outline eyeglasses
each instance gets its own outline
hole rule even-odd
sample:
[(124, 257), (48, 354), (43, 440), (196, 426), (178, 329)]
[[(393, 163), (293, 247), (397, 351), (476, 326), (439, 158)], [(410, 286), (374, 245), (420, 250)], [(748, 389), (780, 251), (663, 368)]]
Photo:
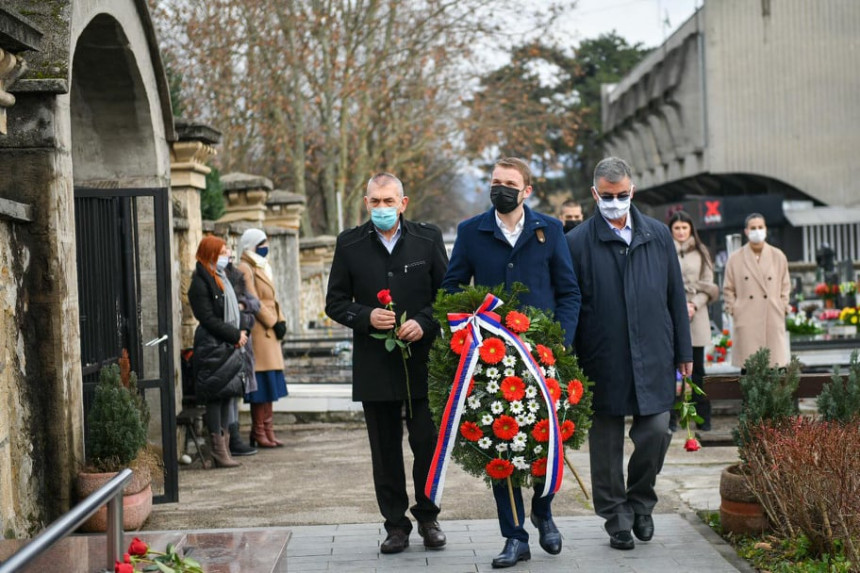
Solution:
[(606, 201), (611, 201), (616, 199), (621, 201), (625, 201), (629, 199), (631, 195), (631, 191), (624, 191), (618, 194), (604, 193), (598, 193), (599, 199)]

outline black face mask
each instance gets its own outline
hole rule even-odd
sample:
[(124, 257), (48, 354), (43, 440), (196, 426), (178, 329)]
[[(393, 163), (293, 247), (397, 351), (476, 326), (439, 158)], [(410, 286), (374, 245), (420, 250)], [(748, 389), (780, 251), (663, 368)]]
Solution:
[(519, 204), (518, 197), (521, 190), (501, 185), (495, 185), (491, 187), (490, 199), (493, 205), (500, 214), (506, 214), (512, 212)]
[(571, 220), (567, 220), (563, 222), (563, 229), (565, 234), (579, 225), (582, 221)]

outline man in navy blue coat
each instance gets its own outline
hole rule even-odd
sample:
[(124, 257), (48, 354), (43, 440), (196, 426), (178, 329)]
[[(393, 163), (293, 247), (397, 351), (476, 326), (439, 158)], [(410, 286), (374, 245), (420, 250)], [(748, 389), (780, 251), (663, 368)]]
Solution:
[[(580, 366), (593, 383), (593, 423), (588, 435), (595, 512), (605, 519), (605, 529), (610, 535), (610, 546), (616, 549), (634, 549), (632, 531), (641, 542), (651, 540), (654, 529), (651, 513), (657, 501), (654, 485), (670, 442), (669, 417), (674, 401), (676, 367), (687, 377), (692, 373), (691, 335), (683, 281), (671, 233), (665, 224), (644, 215), (630, 204), (635, 191), (629, 166), (622, 160), (612, 157), (602, 160), (595, 169), (592, 193), (598, 208), (594, 216), (567, 234), (567, 240), (582, 292), (582, 303), (575, 343)], [(624, 428), (627, 415), (634, 417), (630, 435), (635, 447), (629, 461), (626, 486), (624, 479)]]
[[(493, 208), (460, 224), (447, 271), (441, 286), (450, 293), (473, 281), (477, 285), (494, 287), (502, 284), (507, 290), (517, 281), (529, 287), (529, 292), (520, 296), (520, 303), (553, 312), (565, 331), (565, 345), (570, 345), (576, 330), (580, 301), (580, 292), (564, 237), (562, 225), (558, 219), (534, 212), (523, 204), (532, 192), (530, 169), (525, 161), (517, 158), (499, 160), (492, 173), (491, 196)], [(493, 560), (493, 568), (514, 566), (518, 561), (530, 559), (528, 535), (523, 526), (525, 516), (521, 490), (515, 487), (514, 495), (519, 525), (515, 525), (507, 486), (493, 486), (501, 531), (506, 540), (502, 553)], [(552, 555), (561, 552), (561, 537), (552, 519), (551, 510), (552, 495), (540, 497), (542, 487), (536, 488), (532, 502), (531, 521), (539, 530), (541, 547)]]

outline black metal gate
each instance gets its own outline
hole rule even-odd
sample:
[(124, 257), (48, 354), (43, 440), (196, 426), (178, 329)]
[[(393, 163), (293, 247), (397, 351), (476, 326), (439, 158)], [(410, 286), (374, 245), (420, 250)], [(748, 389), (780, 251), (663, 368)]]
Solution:
[(101, 367), (118, 361), (124, 348), (128, 353), (132, 370), (138, 374), (138, 385), (150, 407), (152, 416), (148, 431), (149, 441), (162, 455), (165, 471), (163, 480), (153, 480), (154, 502), (178, 501), (178, 477), (173, 379), (173, 359), (170, 341), (172, 309), (170, 282), (170, 238), (168, 224), (168, 193), (167, 189), (111, 190), (75, 188), (76, 238), (84, 413), (88, 413)]

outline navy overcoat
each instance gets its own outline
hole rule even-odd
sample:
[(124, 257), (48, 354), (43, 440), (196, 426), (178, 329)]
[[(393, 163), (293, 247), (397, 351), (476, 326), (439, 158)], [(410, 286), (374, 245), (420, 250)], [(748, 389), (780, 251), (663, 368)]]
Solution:
[(607, 415), (650, 415), (671, 410), (674, 401), (676, 365), (693, 360), (684, 285), (672, 236), (667, 226), (631, 207), (633, 235), (630, 247), (614, 233), (605, 219), (598, 212), (566, 235), (582, 294), (582, 305), (575, 340), (575, 349), (584, 372), (594, 382), (593, 407), (596, 412)]
[(559, 220), (535, 212), (525, 206), (523, 231), (514, 247), (510, 245), (496, 222), (494, 208), (461, 223), (458, 227), (457, 237), (442, 287), (449, 292), (454, 292), (474, 279), (474, 284), (491, 287), (503, 284), (507, 290), (516, 282), (522, 282), (530, 291), (520, 296), (520, 304), (552, 312), (565, 330), (565, 345), (570, 346), (576, 329), (580, 303), (580, 291), (564, 239), (563, 226)]

